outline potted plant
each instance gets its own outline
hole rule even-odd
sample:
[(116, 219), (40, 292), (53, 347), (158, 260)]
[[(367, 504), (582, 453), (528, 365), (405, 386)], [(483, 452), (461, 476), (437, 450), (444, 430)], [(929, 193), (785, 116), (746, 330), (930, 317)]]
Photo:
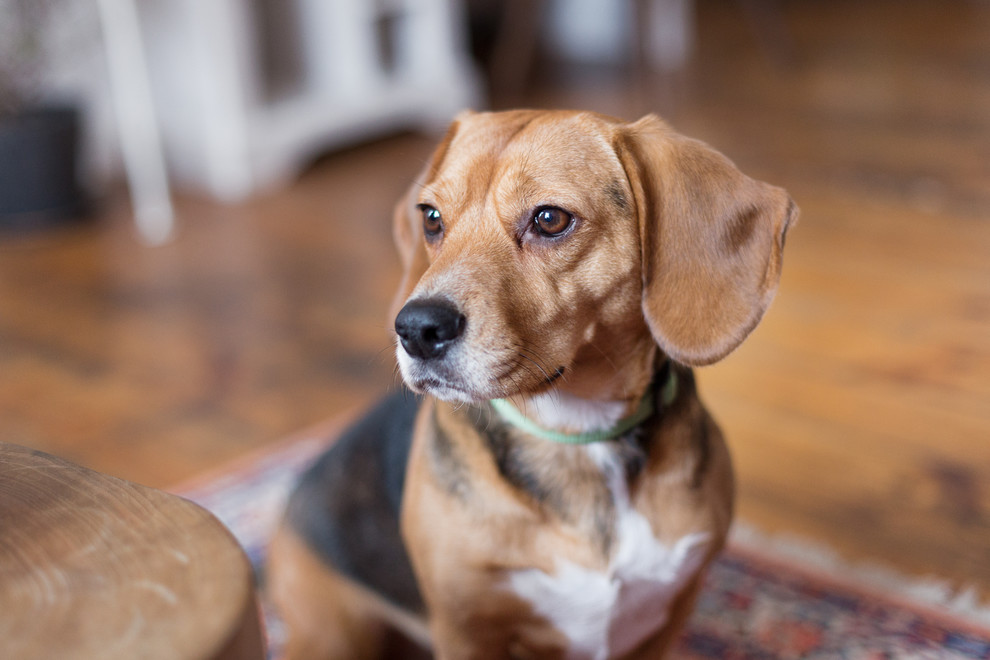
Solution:
[(78, 147), (80, 135), (79, 110), (75, 106), (42, 102), (42, 79), (45, 65), (44, 30), (54, 4), (53, 0), (3, 0), (0, 4), (0, 229), (26, 229), (47, 226), (79, 217), (83, 209), (83, 197), (78, 179)]

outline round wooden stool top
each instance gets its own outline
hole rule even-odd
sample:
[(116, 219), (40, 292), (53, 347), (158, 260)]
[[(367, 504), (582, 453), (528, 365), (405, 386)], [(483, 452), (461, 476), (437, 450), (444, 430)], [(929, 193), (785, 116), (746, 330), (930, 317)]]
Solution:
[(47, 454), (0, 442), (0, 658), (164, 658), (262, 658), (264, 654), (250, 564), (234, 538), (209, 512), (182, 498), (104, 475)]

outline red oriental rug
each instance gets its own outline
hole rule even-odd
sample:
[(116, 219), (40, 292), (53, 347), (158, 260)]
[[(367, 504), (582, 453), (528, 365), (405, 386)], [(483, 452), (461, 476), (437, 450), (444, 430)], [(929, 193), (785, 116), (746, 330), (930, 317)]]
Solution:
[[(676, 657), (690, 659), (746, 660), (823, 659), (877, 660), (884, 659), (941, 660), (990, 659), (990, 616), (977, 608), (971, 594), (947, 598), (938, 585), (907, 585), (895, 576), (841, 566), (822, 551), (806, 545), (768, 543), (745, 529), (735, 533), (729, 547), (710, 572), (696, 611), (681, 640)], [(267, 544), (297, 474), (335, 437), (338, 425), (292, 439), (267, 452), (246, 459), (227, 469), (175, 490), (215, 513), (236, 534), (256, 568), (263, 565)], [(277, 658), (285, 634), (273, 610), (264, 606), (271, 658)]]

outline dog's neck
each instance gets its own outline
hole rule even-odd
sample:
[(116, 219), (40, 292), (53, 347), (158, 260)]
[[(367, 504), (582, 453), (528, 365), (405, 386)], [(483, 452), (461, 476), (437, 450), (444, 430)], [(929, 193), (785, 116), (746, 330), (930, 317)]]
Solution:
[(638, 339), (587, 345), (579, 351), (575, 361), (554, 384), (551, 389), (536, 394), (511, 396), (508, 400), (519, 412), (539, 427), (552, 431), (577, 434), (604, 431), (613, 428), (623, 420), (635, 415), (644, 397), (654, 384), (658, 372), (667, 361), (647, 332), (628, 332), (626, 336), (634, 336)]
[(621, 400), (586, 399), (555, 388), (546, 392), (523, 399), (520, 403), (513, 403), (514, 407), (537, 426), (545, 429), (567, 433), (589, 433), (605, 431), (614, 427), (630, 414), (629, 402)]
[(644, 422), (660, 407), (665, 407), (671, 403), (677, 392), (676, 374), (670, 361), (664, 361), (637, 400), (631, 402), (624, 399), (587, 399), (557, 388), (535, 395), (494, 402), (496, 410), (504, 420), (533, 435), (563, 443), (582, 444), (615, 437), (628, 431)]

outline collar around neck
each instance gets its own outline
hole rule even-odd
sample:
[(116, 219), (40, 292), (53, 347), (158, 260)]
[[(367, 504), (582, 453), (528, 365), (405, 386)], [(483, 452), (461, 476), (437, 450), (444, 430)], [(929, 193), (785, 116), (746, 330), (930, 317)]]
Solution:
[[(649, 419), (656, 411), (656, 382), (647, 389), (634, 412), (620, 420), (611, 428), (598, 431), (571, 434), (544, 428), (525, 416), (516, 406), (506, 399), (493, 399), (490, 403), (504, 421), (529, 434), (558, 443), (577, 445), (587, 444), (614, 439), (626, 433)], [(668, 407), (676, 397), (678, 388), (677, 376), (672, 364), (668, 362), (660, 372), (665, 374), (660, 391), (660, 403), (663, 408)]]

